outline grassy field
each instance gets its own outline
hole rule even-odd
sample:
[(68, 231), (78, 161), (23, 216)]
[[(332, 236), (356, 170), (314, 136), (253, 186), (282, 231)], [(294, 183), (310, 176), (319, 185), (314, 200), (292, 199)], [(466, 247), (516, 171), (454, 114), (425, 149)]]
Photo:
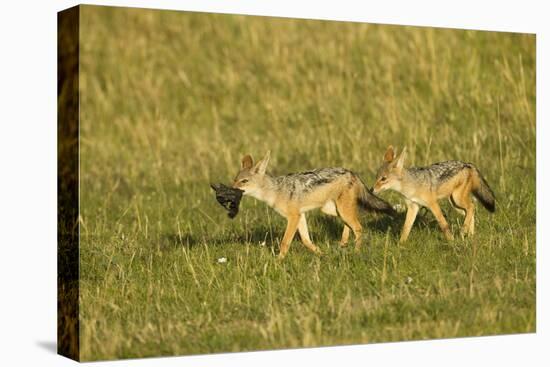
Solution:
[[(81, 359), (90, 360), (458, 337), (535, 331), (535, 37), (531, 35), (174, 12), (84, 7), (81, 19), (81, 289)], [(443, 208), (457, 240), (446, 243), (431, 213), (422, 212), (405, 246), (397, 243), (404, 216), (395, 219), (367, 213), (361, 216), (367, 236), (361, 253), (337, 247), (342, 222), (315, 212), (309, 218), (311, 236), (325, 254), (317, 258), (296, 240), (283, 263), (275, 259), (286, 221), (264, 204), (245, 197), (239, 215), (232, 221), (215, 201), (209, 182), (231, 182), (245, 152), (258, 158), (271, 148), (270, 173), (282, 174), (320, 167), (341, 166), (354, 170), (371, 186), (387, 145), (408, 146), (409, 164), (422, 165), (453, 158), (472, 162), (479, 167), (497, 195), (497, 212), (492, 216), (477, 204), (476, 237), (462, 240), (458, 234), (462, 219), (444, 202)], [(393, 204), (403, 203), (400, 196), (386, 192), (382, 196)]]

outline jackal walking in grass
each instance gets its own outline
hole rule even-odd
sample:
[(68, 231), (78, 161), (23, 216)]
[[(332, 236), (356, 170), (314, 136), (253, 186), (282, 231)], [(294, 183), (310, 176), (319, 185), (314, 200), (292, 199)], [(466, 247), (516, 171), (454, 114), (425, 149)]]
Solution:
[(448, 198), (455, 209), (466, 216), (461, 231), (462, 235), (474, 235), (474, 204), (470, 194), (474, 195), (488, 211), (495, 212), (495, 198), (493, 192), (477, 168), (472, 164), (459, 161), (448, 161), (433, 164), (427, 167), (415, 167), (407, 168), (403, 167), (407, 149), (403, 149), (398, 159), (392, 146), (388, 146), (383, 159), (383, 163), (379, 169), (373, 190), (375, 194), (390, 189), (398, 192), (405, 197), (407, 212), (400, 239), (400, 243), (406, 241), (421, 205), (429, 208), (437, 220), (441, 229), (448, 240), (452, 240), (453, 236), (438, 203), (440, 199)]
[(322, 168), (304, 172), (275, 177), (265, 173), (270, 157), (269, 151), (264, 158), (255, 164), (251, 156), (247, 155), (242, 158), (241, 168), (234, 180), (233, 187), (243, 190), (245, 195), (251, 196), (266, 203), (287, 219), (287, 227), (280, 245), (279, 258), (284, 258), (297, 230), (299, 232), (302, 242), (308, 249), (316, 253), (320, 253), (319, 249), (310, 238), (306, 218), (306, 212), (319, 208), (325, 213), (334, 216), (339, 216), (345, 223), (340, 243), (341, 246), (345, 246), (349, 238), (351, 228), (355, 237), (355, 249), (359, 250), (361, 245), (362, 227), (358, 218), (358, 208), (382, 212), (392, 215), (396, 213), (389, 204), (371, 193), (358, 176), (349, 170), (342, 168)]

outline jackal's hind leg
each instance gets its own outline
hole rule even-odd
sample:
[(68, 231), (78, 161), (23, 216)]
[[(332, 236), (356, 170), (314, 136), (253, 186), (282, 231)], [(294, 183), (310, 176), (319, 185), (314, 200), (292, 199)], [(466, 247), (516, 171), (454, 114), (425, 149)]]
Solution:
[(475, 207), (470, 195), (468, 191), (464, 188), (465, 189), (455, 191), (451, 196), (453, 201), (454, 205), (465, 211), (466, 214), (461, 231), (462, 236), (467, 235), (474, 235), (474, 215)]
[(452, 194), (449, 198), (449, 202), (450, 202), (452, 207), (454, 208), (456, 212), (462, 216), (465, 216), (466, 212), (465, 209), (462, 208), (457, 205), (454, 198)]
[(340, 247), (346, 247), (349, 239), (350, 231), (350, 227), (346, 224), (344, 224), (344, 226), (341, 239), (339, 243), (340, 245)]
[(474, 229), (475, 225), (475, 207), (476, 206), (472, 205), (471, 214), (469, 222), (468, 222), (465, 220), (464, 227), (468, 223), (467, 228), (468, 232), (468, 235), (473, 236), (475, 231)]
[(452, 241), (454, 238), (452, 234), (449, 226), (445, 218), (437, 201), (433, 201), (428, 207), (432, 212), (438, 222), (439, 225), (444, 234), (444, 235), (447, 240)]
[(321, 211), (326, 214), (333, 216), (338, 216), (338, 213), (336, 209), (336, 205), (334, 201), (330, 200), (329, 200), (321, 207)]
[(357, 201), (350, 191), (347, 193), (343, 193), (337, 201), (336, 205), (338, 213), (347, 226), (349, 226), (353, 232), (355, 237), (355, 251), (359, 251), (361, 246), (362, 227), (358, 219), (358, 212)]
[(321, 250), (314, 244), (310, 238), (307, 224), (306, 217), (304, 213), (303, 212), (300, 216), (298, 227), (298, 231), (300, 235), (301, 240), (304, 246), (314, 253), (321, 254)]

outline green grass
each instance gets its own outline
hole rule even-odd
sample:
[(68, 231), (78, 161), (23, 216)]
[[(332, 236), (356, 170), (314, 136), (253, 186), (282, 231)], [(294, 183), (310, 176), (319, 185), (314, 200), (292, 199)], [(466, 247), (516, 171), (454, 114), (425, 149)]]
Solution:
[[(377, 342), (531, 332), (535, 329), (535, 37), (531, 35), (334, 22), (91, 7), (84, 6), (81, 21), (81, 203), (80, 294), (82, 359), (89, 360)], [(337, 246), (342, 222), (315, 212), (309, 218), (311, 235), (326, 255), (317, 258), (296, 240), (283, 263), (275, 259), (286, 221), (264, 204), (245, 197), (239, 215), (232, 221), (215, 201), (209, 182), (231, 182), (245, 152), (258, 158), (271, 148), (270, 173), (281, 174), (325, 166), (343, 166), (358, 172), (370, 186), (388, 144), (409, 148), (409, 164), (422, 165), (451, 158), (476, 163), (497, 194), (497, 212), (492, 216), (477, 204), (476, 237), (464, 240), (457, 235), (462, 218), (445, 203), (443, 208), (457, 239), (446, 243), (432, 215), (423, 212), (404, 246), (397, 243), (403, 220), (370, 214), (361, 216), (367, 235), (361, 254)], [(391, 192), (382, 196), (395, 205), (403, 200)], [(227, 257), (227, 263), (218, 264), (219, 257)]]

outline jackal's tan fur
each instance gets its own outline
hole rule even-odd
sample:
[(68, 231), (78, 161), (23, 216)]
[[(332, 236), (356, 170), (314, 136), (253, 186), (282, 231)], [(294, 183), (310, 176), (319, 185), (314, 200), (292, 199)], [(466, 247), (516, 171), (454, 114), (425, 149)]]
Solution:
[(266, 203), (287, 219), (287, 227), (280, 245), (279, 257), (283, 258), (287, 253), (294, 234), (298, 231), (304, 245), (310, 250), (316, 253), (320, 253), (319, 248), (311, 241), (306, 220), (306, 212), (318, 208), (327, 214), (341, 217), (345, 224), (340, 243), (344, 247), (349, 239), (350, 229), (354, 232), (357, 251), (361, 246), (362, 227), (358, 218), (358, 207), (394, 214), (393, 209), (389, 204), (375, 196), (366, 188), (359, 177), (349, 170), (342, 168), (325, 168), (304, 172), (275, 177), (265, 173), (270, 158), (269, 151), (262, 160), (254, 164), (252, 157), (248, 155), (242, 158), (241, 168), (234, 180), (233, 187), (243, 190), (245, 195), (251, 196)]
[(427, 167), (413, 167), (405, 169), (403, 166), (406, 155), (405, 148), (397, 159), (392, 145), (385, 152), (383, 164), (378, 171), (376, 181), (373, 192), (378, 193), (389, 189), (399, 192), (404, 196), (407, 206), (407, 214), (400, 238), (400, 242), (406, 241), (421, 205), (430, 209), (447, 239), (452, 240), (453, 236), (438, 203), (439, 199), (448, 198), (453, 206), (465, 216), (461, 234), (474, 235), (474, 205), (471, 197), (471, 193), (492, 213), (495, 209), (495, 203), (494, 194), (477, 168), (472, 164), (459, 161), (448, 161), (434, 164)]

